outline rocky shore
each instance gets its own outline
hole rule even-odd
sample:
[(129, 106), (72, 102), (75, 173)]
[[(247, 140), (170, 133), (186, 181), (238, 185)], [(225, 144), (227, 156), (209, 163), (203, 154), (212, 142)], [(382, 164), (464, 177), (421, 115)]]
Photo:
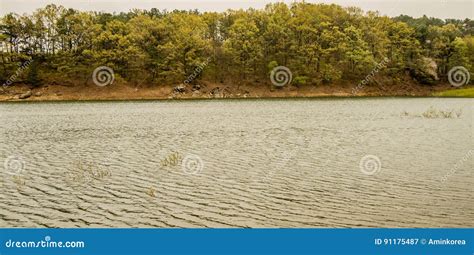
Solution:
[(223, 98), (291, 98), (334, 97), (373, 96), (430, 96), (434, 93), (450, 89), (450, 85), (446, 84), (434, 86), (423, 86), (411, 84), (381, 88), (377, 87), (366, 87), (354, 94), (352, 84), (338, 85), (307, 86), (301, 87), (289, 86), (281, 88), (273, 87), (266, 85), (256, 85), (234, 86), (212, 83), (203, 82), (198, 84), (190, 84), (168, 85), (148, 87), (146, 86), (134, 86), (122, 84), (115, 84), (104, 87), (90, 85), (85, 87), (81, 86), (44, 85), (36, 88), (32, 88), (27, 85), (21, 84), (5, 88), (0, 91), (0, 101), (66, 101), (70, 100), (74, 101), (79, 100), (121, 100), (160, 99), (164, 100), (179, 99), (200, 99)]

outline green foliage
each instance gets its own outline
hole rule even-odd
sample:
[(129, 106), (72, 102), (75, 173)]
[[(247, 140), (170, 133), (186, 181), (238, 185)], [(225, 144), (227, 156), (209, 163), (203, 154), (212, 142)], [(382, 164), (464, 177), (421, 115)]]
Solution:
[(438, 92), (434, 94), (435, 96), (446, 97), (465, 97), (474, 98), (474, 87), (468, 87), (470, 88), (465, 88), (449, 90), (441, 92)]
[[(118, 82), (153, 85), (181, 83), (198, 68), (205, 66), (197, 78), (214, 82), (253, 83), (269, 82), (268, 73), (278, 65), (287, 66), (292, 72), (296, 86), (338, 83), (344, 81), (363, 80), (384, 57), (391, 60), (379, 73), (400, 81), (408, 69), (421, 82), (434, 82), (422, 68), (425, 58), (435, 59), (440, 76), (446, 74), (452, 66), (461, 65), (472, 71), (474, 61), (473, 20), (443, 20), (424, 17), (416, 19), (406, 16), (391, 18), (372, 12), (365, 13), (357, 8), (345, 8), (336, 5), (314, 4), (303, 2), (296, 2), (290, 5), (283, 3), (268, 4), (264, 9), (230, 10), (223, 13), (188, 11), (133, 10), (127, 13), (115, 14), (77, 11), (52, 4), (38, 10), (31, 15), (5, 14), (0, 20), (0, 43), (2, 47), (0, 58), (0, 81), (7, 81), (28, 55), (42, 61), (33, 65), (25, 80), (36, 87), (40, 79), (45, 83), (64, 83), (82, 86), (89, 82), (93, 68), (106, 65), (113, 69)], [(18, 75), (18, 82), (24, 82), (24, 76)]]
[(31, 64), (30, 64), (28, 73), (27, 78), (27, 83), (31, 85), (33, 87), (38, 87), (40, 84), (40, 80), (38, 76), (38, 65), (36, 61), (32, 60)]
[(269, 75), (270, 74), (272, 70), (278, 66), (279, 66), (277, 61), (272, 61), (267, 65), (268, 71)]
[(449, 68), (451, 68), (457, 66), (463, 66), (468, 69), (470, 69), (469, 68), (471, 64), (469, 61), (468, 52), (467, 40), (461, 39), (463, 38), (456, 37), (451, 46), (452, 50), (452, 54), (449, 60)]
[(292, 84), (297, 87), (299, 87), (307, 84), (308, 77), (304, 76), (298, 76), (294, 77)]

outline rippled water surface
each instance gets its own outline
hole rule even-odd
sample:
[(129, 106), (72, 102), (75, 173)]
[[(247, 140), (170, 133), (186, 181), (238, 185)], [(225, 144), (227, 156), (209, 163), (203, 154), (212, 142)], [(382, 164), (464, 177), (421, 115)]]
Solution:
[[(296, 100), (246, 100), (155, 102), (7, 103), (0, 104), (0, 161), (1, 165), (0, 208), (0, 227), (474, 227), (473, 174), (473, 99), (380, 99)], [(456, 112), (451, 118), (422, 116), (430, 109)], [(190, 156), (194, 161), (183, 164)]]

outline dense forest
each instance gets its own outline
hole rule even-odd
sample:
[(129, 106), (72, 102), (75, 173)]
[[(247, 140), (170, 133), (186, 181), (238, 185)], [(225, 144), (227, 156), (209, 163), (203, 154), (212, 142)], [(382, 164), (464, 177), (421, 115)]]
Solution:
[(51, 4), (31, 14), (20, 15), (12, 13), (2, 16), (0, 22), (0, 47), (1, 51), (0, 82), (9, 85), (25, 83), (34, 87), (43, 84), (58, 84), (70, 86), (85, 86), (91, 82), (91, 75), (98, 66), (107, 66), (113, 70), (116, 82), (127, 84), (143, 84), (147, 86), (173, 85), (183, 83), (205, 81), (237, 85), (250, 84), (261, 86), (270, 84), (269, 74), (276, 66), (284, 66), (291, 70), (294, 86), (317, 86), (321, 84), (341, 84), (349, 81), (353, 83), (362, 80), (383, 62), (383, 68), (377, 71), (383, 79), (377, 82), (394, 84), (410, 80), (422, 84), (433, 84), (445, 82), (448, 71), (455, 66), (462, 66), (474, 73), (474, 21), (469, 19), (463, 20), (444, 20), (426, 17), (418, 18), (403, 16), (392, 18), (373, 12), (364, 12), (358, 8), (344, 8), (337, 5), (315, 4), (300, 2), (289, 5), (282, 3), (269, 4), (264, 9), (230, 10), (221, 13), (215, 12), (148, 10), (132, 10), (126, 13), (83, 12)]

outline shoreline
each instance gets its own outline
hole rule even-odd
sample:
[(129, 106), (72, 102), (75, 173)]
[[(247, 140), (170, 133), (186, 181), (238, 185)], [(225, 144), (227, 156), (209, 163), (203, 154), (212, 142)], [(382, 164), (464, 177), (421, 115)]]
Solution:
[[(352, 86), (318, 86), (320, 87), (309, 86), (300, 88), (292, 87), (287, 87), (280, 89), (274, 89), (267, 86), (243, 86), (236, 88), (219, 84), (206, 84), (203, 89), (193, 91), (188, 89), (180, 93), (175, 90), (173, 86), (151, 87), (135, 87), (127, 85), (112, 85), (105, 87), (100, 87), (92, 85), (84, 87), (79, 87), (56, 85), (47, 85), (32, 89), (28, 86), (23, 84), (9, 87), (7, 93), (0, 94), (0, 102), (57, 102), (80, 101), (137, 101), (158, 100), (163, 101), (194, 100), (253, 99), (326, 99), (337, 98), (341, 99), (358, 98), (384, 98), (391, 97), (414, 98), (432, 98), (441, 97), (464, 98), (472, 98), (472, 96), (443, 96), (438, 93), (452, 89), (448, 84), (444, 84), (431, 87), (427, 86), (410, 86), (404, 89), (396, 89), (383, 91), (378, 88), (372, 87), (368, 87), (365, 92), (354, 94), (351, 93)], [(30, 94), (27, 98), (21, 99), (19, 98), (26, 93)]]
[(4, 100), (0, 99), (0, 104), (13, 103), (57, 103), (90, 102), (136, 102), (159, 101), (165, 102), (194, 101), (229, 101), (246, 100), (250, 101), (255, 100), (328, 100), (371, 99), (390, 99), (388, 98), (411, 99), (436, 98), (467, 99), (472, 99), (472, 96), (418, 96), (420, 95), (412, 96), (397, 95), (395, 96), (386, 95), (384, 96), (319, 96), (297, 97), (255, 97), (239, 98), (235, 97), (231, 98), (181, 98), (177, 99), (159, 98), (128, 98), (120, 99), (122, 98), (112, 99), (82, 99), (78, 100), (70, 99), (56, 99), (34, 100), (23, 100), (19, 99), (11, 100)]

